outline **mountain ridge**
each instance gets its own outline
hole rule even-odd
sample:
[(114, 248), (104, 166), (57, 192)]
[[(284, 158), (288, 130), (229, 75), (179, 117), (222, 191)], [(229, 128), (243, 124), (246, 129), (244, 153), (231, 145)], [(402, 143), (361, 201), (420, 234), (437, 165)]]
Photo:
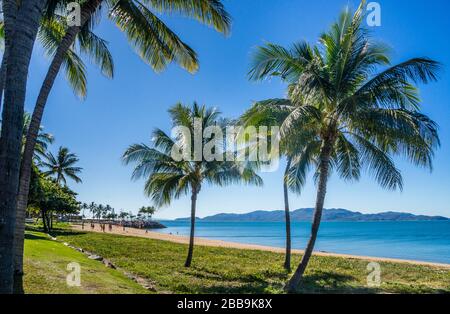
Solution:
[[(371, 214), (364, 214), (358, 211), (352, 211), (340, 208), (323, 209), (322, 221), (423, 221), (450, 220), (450, 218), (439, 216), (415, 215), (410, 213), (389, 211)], [(221, 213), (196, 219), (202, 221), (234, 221), (273, 222), (284, 221), (284, 210), (278, 210), (268, 211), (259, 210), (240, 214), (234, 213)], [(302, 208), (291, 211), (291, 221), (311, 221), (314, 209), (312, 208)], [(177, 221), (188, 220), (191, 218), (178, 218)]]

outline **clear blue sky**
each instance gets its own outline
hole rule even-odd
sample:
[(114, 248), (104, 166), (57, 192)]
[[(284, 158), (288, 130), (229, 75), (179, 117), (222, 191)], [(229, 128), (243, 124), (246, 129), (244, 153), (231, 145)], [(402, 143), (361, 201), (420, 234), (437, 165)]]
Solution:
[[(226, 38), (205, 26), (191, 20), (173, 17), (164, 19), (176, 32), (198, 52), (201, 64), (200, 71), (194, 76), (172, 65), (163, 74), (156, 74), (138, 58), (124, 37), (106, 17), (95, 31), (110, 42), (110, 48), (115, 60), (115, 77), (112, 81), (102, 77), (94, 67), (89, 67), (87, 100), (81, 102), (74, 96), (63, 75), (59, 77), (50, 96), (43, 124), (57, 138), (53, 151), (60, 145), (67, 146), (80, 157), (80, 164), (84, 169), (82, 174), (83, 184), (70, 184), (82, 201), (109, 204), (117, 209), (134, 210), (143, 205), (150, 205), (151, 201), (143, 195), (143, 181), (130, 182), (132, 168), (123, 166), (119, 158), (129, 144), (140, 142), (150, 143), (150, 134), (154, 126), (169, 130), (167, 108), (179, 101), (190, 103), (194, 101), (219, 107), (226, 116), (237, 117), (256, 100), (284, 96), (285, 86), (277, 81), (258, 83), (249, 82), (246, 78), (252, 48), (267, 41), (287, 45), (302, 38), (314, 44), (319, 36), (335, 19), (345, 5), (357, 6), (358, 1), (332, 0), (301, 1), (297, 0), (226, 0), (226, 7), (233, 17), (232, 35)], [(436, 154), (434, 172), (415, 168), (400, 160), (398, 164), (404, 176), (405, 186), (403, 193), (384, 191), (366, 175), (357, 183), (348, 184), (335, 177), (331, 179), (325, 207), (340, 207), (370, 213), (390, 210), (450, 216), (450, 71), (450, 41), (448, 36), (450, 7), (448, 0), (430, 1), (381, 1), (382, 26), (374, 29), (374, 36), (391, 45), (394, 52), (392, 58), (395, 63), (415, 56), (426, 56), (441, 61), (446, 66), (439, 82), (421, 87), (424, 111), (439, 124), (442, 147)], [(265, 183), (263, 188), (236, 186), (226, 188), (204, 187), (198, 200), (198, 217), (220, 212), (241, 212), (282, 209), (282, 168), (278, 172), (263, 175)], [(36, 47), (32, 62), (27, 95), (27, 111), (31, 109), (49, 62), (48, 58), (44, 58), (40, 48)], [(189, 198), (185, 197), (160, 210), (156, 217), (165, 218), (189, 216)], [(291, 198), (291, 208), (313, 207), (316, 189), (311, 180), (301, 196)]]

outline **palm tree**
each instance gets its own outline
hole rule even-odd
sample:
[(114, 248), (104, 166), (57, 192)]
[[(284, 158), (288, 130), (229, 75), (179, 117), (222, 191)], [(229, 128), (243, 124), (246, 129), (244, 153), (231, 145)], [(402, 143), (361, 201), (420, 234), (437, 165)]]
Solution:
[[(286, 158), (286, 165), (283, 177), (283, 195), (285, 214), (286, 244), (285, 259), (283, 266), (287, 271), (291, 271), (291, 227), (290, 218), (289, 191), (300, 194), (307, 178), (298, 175), (297, 170), (298, 161), (301, 157), (301, 151), (304, 149), (303, 144), (307, 138), (305, 138), (306, 132), (299, 132), (294, 128), (292, 133), (284, 135), (280, 143), (280, 150)], [(288, 101), (281, 99), (271, 100), (257, 102), (240, 117), (239, 121), (245, 127), (252, 126), (259, 127), (264, 126), (268, 127), (281, 125), (288, 115), (285, 105), (291, 105)], [(258, 149), (258, 143), (257, 143), (250, 149)], [(277, 136), (276, 134), (271, 134), (270, 137)]]
[(58, 183), (66, 185), (67, 183), (67, 178), (74, 180), (77, 184), (82, 182), (78, 175), (83, 169), (74, 165), (79, 162), (78, 157), (73, 153), (69, 152), (68, 148), (64, 147), (60, 147), (56, 157), (49, 151), (45, 156), (46, 161), (41, 162), (41, 166), (48, 169), (48, 170), (44, 172), (44, 175), (49, 176), (53, 176)]
[[(14, 293), (22, 293), (23, 291), (20, 277), (23, 272), (23, 248), (24, 242), (23, 242), (25, 226), (25, 216), (26, 212), (25, 209), (22, 211), (16, 211), (16, 226), (14, 232), (14, 248), (15, 260), (14, 264), (15, 270), (14, 275), (15, 281), (19, 282), (14, 288)], [(32, 167), (39, 166), (47, 151), (48, 145), (54, 143), (54, 137), (49, 133), (44, 132), (42, 126), (40, 126), (32, 161)], [(25, 135), (31, 120), (31, 115), (28, 113), (24, 113), (23, 125), (22, 156), (26, 139)], [(16, 240), (21, 239), (21, 242)], [(20, 267), (15, 267), (20, 265)]]
[[(63, 59), (64, 68), (67, 80), (70, 84), (75, 94), (81, 98), (85, 97), (87, 92), (86, 71), (86, 67), (80, 55), (87, 55), (89, 59), (94, 61), (104, 75), (110, 79), (113, 75), (114, 67), (112, 57), (108, 49), (106, 41), (94, 34), (88, 27), (84, 27), (77, 38), (76, 44), (69, 48)], [(15, 253), (15, 278), (19, 278), (23, 273), (23, 255), (24, 225), (25, 213), (28, 201), (28, 194), (30, 183), (30, 172), (31, 168), (27, 166), (32, 162), (32, 156), (30, 153), (35, 146), (34, 152), (39, 150), (41, 140), (39, 132), (37, 137), (34, 141), (34, 145), (30, 145), (29, 136), (29, 131), (33, 120), (31, 115), (26, 114), (25, 118), (23, 134), (24, 134), (23, 149), (19, 183), (19, 192), (17, 198), (16, 223), (14, 239)], [(50, 17), (44, 18), (41, 22), (38, 34), (38, 39), (48, 55), (51, 56), (55, 53), (62, 38), (64, 37), (66, 28), (65, 23), (65, 17), (55, 13)], [(79, 47), (78, 51), (74, 47)], [(35, 130), (35, 125), (31, 129)], [(36, 160), (36, 153), (34, 157)]]
[[(34, 152), (33, 158), (33, 162), (39, 165), (43, 158), (47, 152), (48, 146), (54, 142), (54, 138), (52, 134), (44, 132), (43, 128), (41, 125), (38, 135)], [(31, 116), (28, 112), (24, 114), (23, 130), (24, 130), (23, 134), (25, 135), (28, 128), (31, 120)], [(22, 151), (24, 150), (26, 138), (27, 137), (23, 136), (22, 147)]]
[(19, 183), (19, 175), (24, 108), (29, 64), (43, 8), (46, 1), (36, 0), (25, 1), (18, 3), (13, 0), (3, 0), (2, 5), (5, 27), (5, 50), (4, 57), (7, 57), (5, 76), (3, 83), (7, 82), (4, 89), (4, 104), (2, 112), (2, 125), (0, 137), (0, 198), (2, 202), (0, 213), (0, 283), (0, 293), (13, 293), (13, 271), (14, 253), (13, 244), (16, 210), (16, 199)]
[(145, 216), (147, 220), (150, 220), (153, 214), (156, 212), (156, 208), (153, 206), (143, 206), (139, 209), (138, 213)]
[(91, 216), (92, 220), (95, 218), (96, 210), (96, 204), (93, 202), (91, 202), (88, 207), (89, 209), (90, 214), (91, 212)]
[(84, 229), (84, 224), (85, 214), (85, 210), (88, 209), (89, 209), (89, 205), (86, 203), (82, 203), (80, 207), (82, 211), (81, 220), (82, 218), (82, 229)]
[[(37, 99), (27, 137), (24, 155), (21, 167), (19, 196), (21, 194), (21, 209), (25, 210), (28, 194), (32, 154), (35, 145), (39, 126), (41, 122), (47, 100), (58, 73), (66, 58), (77, 37), (81, 37), (81, 49), (94, 48), (97, 53), (95, 57), (96, 60), (104, 60), (101, 47), (104, 43), (94, 38), (83, 38), (84, 34), (94, 23), (95, 17), (102, 8), (102, 4), (109, 9), (109, 17), (127, 36), (130, 42), (136, 49), (143, 60), (150, 64), (155, 71), (162, 71), (170, 62), (175, 61), (190, 72), (195, 72), (198, 68), (198, 61), (195, 52), (186, 44), (159, 19), (156, 13), (174, 13), (193, 18), (225, 34), (229, 32), (231, 21), (220, 0), (160, 0), (156, 1), (118, 0), (88, 0), (82, 3), (81, 16), (81, 26), (68, 27), (57, 48)], [(47, 6), (50, 7), (46, 11), (51, 20), (58, 5), (59, 0), (49, 0)], [(8, 126), (2, 139), (9, 140), (13, 139), (14, 134), (9, 135), (9, 127), (16, 131), (13, 121), (7, 118)], [(7, 9), (5, 13), (5, 34), (8, 34), (10, 20)], [(5, 37), (5, 55), (9, 52), (8, 45), (9, 35)], [(73, 78), (78, 79), (79, 83), (83, 82), (81, 75), (73, 75), (78, 73), (72, 72)], [(12, 151), (7, 156), (19, 156)], [(0, 171), (2, 168), (2, 159), (0, 159)], [(26, 75), (21, 78), (26, 83)], [(12, 1), (3, 1), (9, 3), (9, 9)], [(23, 100), (19, 109), (23, 107)], [(29, 48), (31, 54), (32, 44)], [(78, 86), (83, 90), (83, 85)], [(34, 40), (35, 35), (30, 37)]]
[[(188, 268), (191, 264), (193, 255), (196, 209), (198, 195), (203, 185), (207, 183), (222, 186), (233, 183), (243, 182), (260, 185), (262, 181), (249, 166), (244, 167), (244, 164), (236, 161), (219, 161), (220, 159), (208, 161), (204, 158), (195, 158), (195, 152), (191, 152), (188, 147), (193, 141), (193, 137), (200, 126), (202, 130), (211, 126), (224, 127), (219, 120), (220, 113), (215, 109), (200, 106), (195, 103), (192, 107), (178, 104), (169, 109), (169, 113), (174, 126), (183, 127), (189, 130), (190, 134), (185, 133), (178, 135), (176, 142), (160, 129), (156, 129), (153, 133), (154, 149), (144, 144), (135, 144), (130, 146), (123, 155), (124, 164), (137, 163), (131, 178), (138, 179), (144, 177), (146, 181), (144, 190), (146, 195), (152, 198), (156, 206), (168, 205), (171, 201), (189, 193), (191, 197), (191, 219), (189, 249), (185, 264)], [(173, 151), (178, 151), (186, 157), (179, 161), (171, 155)], [(201, 143), (201, 152), (208, 140), (203, 139)], [(216, 152), (223, 157), (224, 152), (218, 147)]]
[[(287, 291), (294, 292), (298, 287), (311, 256), (318, 233), (327, 187), (328, 180), (334, 169), (344, 180), (358, 180), (362, 169), (367, 170), (384, 189), (402, 189), (403, 183), (401, 174), (394, 164), (393, 156), (402, 155), (415, 165), (432, 168), (433, 153), (439, 144), (436, 124), (428, 117), (420, 112), (420, 100), (414, 83), (434, 81), (439, 67), (438, 63), (427, 58), (416, 58), (391, 66), (386, 46), (372, 41), (366, 29), (362, 25), (364, 0), (353, 16), (347, 8), (331, 29), (320, 37), (320, 46), (312, 47), (305, 42), (294, 44), (290, 49), (269, 43), (256, 51), (250, 77), (257, 80), (277, 75), (289, 84), (289, 99), (271, 101), (272, 106), (285, 110), (288, 115), (281, 127), (282, 134), (288, 134), (294, 130), (307, 134), (296, 171), (299, 176), (305, 177), (308, 169), (314, 167), (317, 186), (317, 195), (311, 230), (311, 235), (301, 261), (286, 287)], [(374, 72), (380, 65), (389, 67), (379, 73)]]

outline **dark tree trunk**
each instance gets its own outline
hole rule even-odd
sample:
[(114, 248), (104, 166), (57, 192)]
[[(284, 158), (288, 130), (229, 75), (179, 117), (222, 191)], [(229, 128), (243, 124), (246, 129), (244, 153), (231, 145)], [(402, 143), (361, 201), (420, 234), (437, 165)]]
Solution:
[(46, 218), (48, 230), (49, 234), (50, 233), (52, 229), (51, 218), (51, 213), (47, 211), (46, 212)]
[(48, 233), (48, 229), (47, 224), (46, 215), (44, 210), (41, 210), (41, 214), (43, 223), (44, 232)]
[[(17, 196), (19, 184), (20, 163), (21, 153), (24, 108), (29, 65), (34, 43), (36, 37), (43, 8), (45, 1), (37, 0), (22, 1), (13, 24), (11, 26), (10, 11), (18, 3), (12, 0), (2, 1), (5, 25), (5, 34), (7, 38), (9, 54), (7, 62), (4, 96), (4, 102), (2, 114), (2, 125), (0, 139), (0, 293), (13, 293), (14, 257), (14, 232), (16, 216)], [(13, 38), (10, 38), (12, 26), (14, 29)]]
[(312, 224), (310, 238), (308, 242), (301, 261), (294, 274), (286, 286), (287, 292), (292, 293), (296, 292), (304, 274), (313, 251), (319, 228), (325, 199), (328, 179), (330, 158), (332, 150), (333, 140), (324, 140), (321, 148), (319, 170), (320, 171), (317, 192), (315, 209)]
[(15, 22), (17, 14), (17, 7), (13, 1), (4, 1), (3, 9), (4, 23), (4, 50), (0, 72), (0, 110), (2, 106), (6, 79), (7, 62), (9, 56), (9, 52), (11, 45), (13, 39), (15, 27)]
[(285, 213), (286, 235), (286, 247), (284, 267), (286, 270), (291, 271), (291, 233), (290, 214), (288, 190), (288, 186), (286, 181), (288, 172), (290, 168), (291, 163), (291, 159), (289, 158), (288, 158), (285, 172), (284, 176), (283, 185), (284, 197)]
[(4, 53), (2, 59), (2, 61), (0, 69), (0, 109), (1, 111), (3, 97), (3, 93), (5, 85), (6, 73), (7, 61), (9, 53), (8, 50), (10, 49), (5, 45)]
[[(24, 217), (28, 200), (31, 172), (31, 167), (36, 143), (46, 103), (49, 95), (67, 52), (74, 42), (76, 37), (80, 31), (81, 27), (73, 26), (68, 29), (57, 49), (55, 54), (40, 90), (31, 119), (29, 128), (27, 132), (25, 148), (23, 154), (20, 172), (20, 178), (17, 202), (17, 218), (14, 238), (15, 246), (14, 268), (16, 273), (20, 274), (23, 273), (23, 253), (24, 231)], [(90, 0), (83, 6), (81, 14), (81, 24), (84, 25), (102, 2), (102, 0)]]
[(185, 267), (190, 267), (192, 262), (194, 245), (194, 241), (195, 235), (194, 237), (195, 229), (195, 222), (196, 208), (197, 194), (198, 192), (194, 190), (192, 193), (191, 200), (191, 220), (190, 233), (190, 237), (188, 253), (187, 258), (185, 263)]

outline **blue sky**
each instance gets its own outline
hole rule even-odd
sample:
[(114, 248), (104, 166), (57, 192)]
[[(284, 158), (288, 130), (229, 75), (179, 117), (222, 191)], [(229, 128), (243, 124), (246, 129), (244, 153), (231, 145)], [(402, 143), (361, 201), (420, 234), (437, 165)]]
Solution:
[[(130, 177), (133, 168), (123, 166), (119, 158), (128, 145), (141, 142), (150, 143), (150, 133), (156, 127), (170, 130), (167, 109), (177, 102), (191, 103), (195, 100), (200, 103), (219, 107), (225, 116), (237, 117), (256, 100), (284, 96), (285, 85), (275, 80), (259, 83), (249, 82), (246, 77), (249, 66), (251, 51), (258, 45), (269, 42), (287, 45), (303, 39), (315, 44), (318, 37), (337, 17), (342, 8), (348, 4), (355, 8), (359, 1), (323, 0), (308, 1), (292, 0), (226, 0), (225, 4), (233, 19), (232, 35), (227, 38), (194, 21), (177, 17), (164, 17), (165, 21), (189, 44), (199, 53), (200, 71), (194, 76), (173, 65), (161, 74), (155, 74), (134, 52), (118, 29), (105, 17), (96, 29), (97, 33), (110, 42), (110, 49), (115, 59), (115, 76), (112, 81), (102, 77), (95, 67), (89, 66), (87, 100), (81, 101), (74, 96), (63, 75), (59, 76), (50, 96), (43, 123), (47, 132), (54, 134), (56, 141), (52, 149), (56, 151), (59, 145), (67, 146), (80, 157), (83, 184), (70, 184), (82, 201), (109, 204), (117, 209), (133, 210), (152, 203), (143, 193), (143, 181), (131, 182)], [(390, 210), (450, 216), (450, 72), (450, 43), (448, 39), (450, 4), (447, 0), (425, 1), (379, 1), (382, 11), (382, 25), (373, 29), (373, 35), (393, 47), (392, 60), (396, 63), (411, 57), (428, 56), (446, 65), (439, 82), (420, 87), (424, 111), (439, 124), (442, 147), (436, 153), (433, 172), (416, 168), (401, 160), (397, 160), (404, 178), (404, 192), (391, 192), (383, 190), (367, 175), (356, 183), (345, 183), (334, 176), (329, 185), (325, 207), (339, 207), (370, 213)], [(279, 172), (263, 174), (264, 188), (237, 186), (223, 188), (204, 186), (198, 200), (198, 217), (221, 212), (246, 212), (254, 210), (283, 209), (281, 166)], [(27, 110), (31, 111), (49, 62), (38, 45), (32, 59), (27, 96)], [(157, 218), (185, 217), (189, 215), (189, 198), (185, 197), (158, 211)], [(315, 188), (311, 179), (301, 195), (291, 197), (291, 208), (312, 207), (315, 199)]]

